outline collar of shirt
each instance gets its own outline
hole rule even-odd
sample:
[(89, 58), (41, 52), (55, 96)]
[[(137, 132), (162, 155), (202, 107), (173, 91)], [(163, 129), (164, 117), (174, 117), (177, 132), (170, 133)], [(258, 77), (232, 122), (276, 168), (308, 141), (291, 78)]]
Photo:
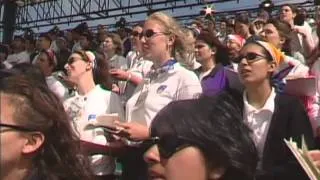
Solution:
[(165, 64), (160, 67), (156, 69), (152, 65), (151, 71), (149, 73), (148, 77), (150, 77), (150, 79), (154, 79), (158, 77), (160, 74), (167, 73), (173, 73), (175, 69), (175, 65), (178, 64), (177, 61), (178, 60), (172, 59), (168, 61)]
[(275, 104), (274, 100), (276, 95), (274, 88), (272, 88), (271, 92), (266, 102), (262, 108), (258, 109), (257, 109), (251, 105), (249, 103), (247, 99), (247, 95), (246, 90), (243, 94), (244, 106), (244, 110), (245, 114), (254, 113), (252, 112), (258, 113), (265, 110), (265, 111), (269, 111), (273, 113), (274, 112)]

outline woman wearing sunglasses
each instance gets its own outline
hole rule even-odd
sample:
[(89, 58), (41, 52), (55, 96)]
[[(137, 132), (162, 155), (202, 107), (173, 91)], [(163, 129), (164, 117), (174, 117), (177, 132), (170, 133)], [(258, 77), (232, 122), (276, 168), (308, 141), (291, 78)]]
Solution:
[(143, 24), (138, 24), (134, 26), (133, 27), (131, 34), (131, 41), (133, 50), (129, 52), (127, 56), (126, 55), (126, 59), (129, 65), (127, 71), (120, 69), (112, 69), (110, 72), (111, 75), (117, 79), (124, 81), (127, 81), (123, 90), (122, 96), (124, 101), (124, 106), (127, 101), (132, 95), (137, 85), (143, 82), (143, 77), (145, 77), (150, 70), (153, 63), (149, 60), (145, 60), (142, 55), (142, 43), (140, 37), (141, 34), (143, 30)]
[(67, 98), (68, 94), (68, 90), (54, 75), (53, 77), (53, 72), (55, 69), (57, 65), (57, 59), (53, 50), (47, 49), (49, 50), (42, 50), (37, 58), (36, 65), (37, 66), (38, 66), (44, 75), (46, 79), (47, 84), (50, 89), (51, 90), (63, 101)]
[(200, 79), (203, 91), (203, 94), (208, 95), (213, 95), (224, 89), (228, 87), (228, 82), (225, 70), (223, 65), (221, 62), (222, 60), (227, 59), (224, 55), (226, 56), (227, 52), (218, 39), (212, 35), (209, 31), (203, 31), (198, 35), (195, 45), (195, 51), (196, 59), (201, 65), (201, 67), (195, 70), (196, 73)]
[(87, 180), (92, 179), (90, 169), (87, 165), (86, 160), (81, 154), (79, 148), (79, 139), (74, 133), (60, 100), (52, 93), (44, 83), (40, 83), (28, 76), (22, 75), (15, 75), (0, 80), (0, 103), (1, 107), (0, 140), (1, 144), (0, 163), (0, 180), (64, 180), (68, 179)]
[(258, 166), (259, 172), (256, 179), (272, 179), (276, 180), (285, 179), (306, 179), (306, 175), (284, 143), (283, 138), (288, 139), (292, 137), (296, 142), (301, 142), (301, 136), (303, 135), (309, 148), (314, 147), (314, 141), (312, 129), (307, 113), (300, 101), (295, 97), (284, 94), (277, 93), (272, 85), (271, 78), (277, 67), (283, 59), (282, 53), (272, 45), (266, 42), (258, 41), (246, 44), (240, 52), (238, 69), (241, 80), (245, 87), (243, 95), (243, 118), (245, 123), (250, 127), (253, 132), (252, 136), (258, 150), (260, 160)]
[(151, 126), (151, 136), (150, 140), (145, 141), (146, 145), (152, 145), (143, 157), (148, 164), (148, 169), (149, 179), (182, 180), (207, 180), (211, 179), (230, 180), (238, 179), (245, 180), (253, 180), (255, 174), (257, 162), (257, 152), (254, 143), (251, 138), (249, 128), (243, 123), (242, 118), (241, 110), (232, 94), (223, 92), (211, 97), (203, 97), (199, 99), (173, 102), (160, 111), (154, 119)]
[[(93, 71), (95, 64), (95, 55), (89, 51), (75, 51), (69, 58), (66, 67), (69, 80), (73, 82), (76, 86), (77, 91), (75, 96), (68, 99), (64, 102), (65, 108), (72, 121), (72, 125), (79, 136), (83, 140), (103, 145), (108, 144), (102, 128), (85, 128), (89, 121), (94, 120), (100, 115), (106, 114), (117, 113), (122, 121), (123, 117), (123, 110), (118, 95), (107, 90), (103, 89), (101, 85), (96, 85), (93, 78)], [(112, 157), (100, 154), (95, 154), (90, 156), (91, 166), (97, 178), (109, 178), (109, 175), (113, 174), (115, 163)]]
[[(153, 66), (151, 72), (145, 77), (143, 82), (136, 89), (133, 95), (128, 101), (126, 105), (126, 115), (127, 123), (119, 123), (118, 125), (124, 128), (124, 131), (129, 135), (126, 137), (132, 140), (139, 141), (149, 138), (149, 127), (155, 115), (164, 107), (171, 102), (179, 100), (196, 98), (201, 92), (201, 85), (196, 75), (192, 72), (184, 68), (181, 64), (184, 57), (188, 56), (192, 48), (187, 46), (184, 39), (185, 35), (174, 19), (166, 14), (160, 12), (156, 12), (148, 17), (144, 25), (143, 31), (140, 35), (143, 47), (143, 58), (153, 61)], [(143, 150), (138, 148), (131, 151), (137, 151), (136, 155), (134, 152), (127, 153), (134, 158), (126, 158), (133, 167), (127, 168), (125, 166), (124, 174), (125, 178), (131, 179), (135, 177), (139, 178), (136, 173), (144, 173), (142, 156)], [(175, 57), (179, 56), (179, 62)], [(128, 171), (136, 175), (128, 173)], [(140, 161), (141, 163), (137, 165)]]

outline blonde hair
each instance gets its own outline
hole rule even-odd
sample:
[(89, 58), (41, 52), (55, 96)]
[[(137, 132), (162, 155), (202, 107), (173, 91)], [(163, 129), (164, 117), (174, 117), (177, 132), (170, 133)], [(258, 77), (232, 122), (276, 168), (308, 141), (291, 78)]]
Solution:
[(190, 41), (187, 35), (187, 32), (183, 30), (177, 22), (170, 16), (162, 12), (155, 12), (148, 17), (147, 20), (154, 20), (160, 23), (164, 28), (166, 33), (168, 33), (175, 36), (175, 41), (173, 45), (171, 55), (179, 62), (183, 65), (184, 65), (188, 68), (192, 68), (190, 67), (192, 66), (188, 60), (188, 56), (193, 52), (192, 44), (188, 43)]

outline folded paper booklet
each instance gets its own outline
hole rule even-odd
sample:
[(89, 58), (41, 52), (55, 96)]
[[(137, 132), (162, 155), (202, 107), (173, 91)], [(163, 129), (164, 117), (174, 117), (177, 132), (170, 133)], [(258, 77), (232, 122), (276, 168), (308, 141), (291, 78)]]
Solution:
[(294, 155), (310, 179), (311, 180), (320, 180), (320, 172), (314, 164), (310, 157), (309, 158), (308, 151), (309, 151), (304, 138), (302, 135), (302, 147), (300, 148), (296, 145), (298, 144), (291, 139), (293, 138), (291, 138), (288, 140), (284, 139), (285, 142), (288, 147)]
[(87, 125), (86, 124), (85, 129), (100, 128), (102, 127), (103, 128), (107, 131), (111, 133), (115, 133), (115, 134), (123, 130), (123, 128), (119, 127), (116, 126), (114, 122), (117, 121), (119, 121), (119, 115), (116, 113), (112, 113), (114, 114), (105, 114), (97, 116), (95, 120), (89, 121)]

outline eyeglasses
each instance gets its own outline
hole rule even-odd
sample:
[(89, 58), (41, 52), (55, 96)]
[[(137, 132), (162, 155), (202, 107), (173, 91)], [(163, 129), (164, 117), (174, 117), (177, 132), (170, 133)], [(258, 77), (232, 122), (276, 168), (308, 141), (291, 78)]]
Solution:
[(236, 62), (240, 63), (243, 59), (246, 59), (249, 64), (251, 64), (262, 59), (267, 58), (267, 57), (262, 55), (250, 52), (245, 55), (239, 55), (241, 56), (237, 57)]
[(72, 57), (67, 60), (67, 64), (70, 65), (77, 61), (78, 61), (83, 59), (77, 58)]
[(21, 126), (17, 125), (13, 125), (9, 124), (0, 123), (0, 128), (4, 127), (7, 128), (12, 129), (17, 131), (28, 132), (36, 131), (36, 130)]
[(139, 36), (140, 38), (141, 33), (140, 33), (137, 31), (133, 31), (131, 34), (132, 36), (137, 37)]
[(154, 36), (159, 35), (163, 34), (161, 35), (169, 35), (169, 33), (163, 32), (155, 32), (155, 31), (151, 29), (147, 29), (147, 30), (142, 32), (139, 36), (140, 40), (142, 37), (148, 38), (148, 39), (153, 37)]
[(172, 155), (181, 150), (188, 147), (192, 146), (193, 143), (183, 138), (174, 136), (165, 136), (163, 137), (153, 137), (145, 141), (144, 140), (144, 145), (150, 147), (153, 145), (157, 145), (160, 156), (161, 157), (167, 159), (169, 159)]

